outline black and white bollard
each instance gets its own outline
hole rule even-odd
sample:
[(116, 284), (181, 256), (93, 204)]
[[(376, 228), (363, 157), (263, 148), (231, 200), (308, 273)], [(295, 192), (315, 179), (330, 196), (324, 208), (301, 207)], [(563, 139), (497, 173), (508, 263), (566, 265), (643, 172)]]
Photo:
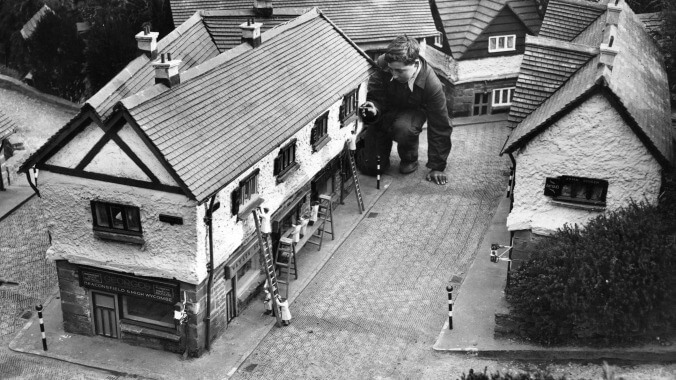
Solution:
[(47, 344), (44, 326), (43, 317), (42, 313), (43, 307), (42, 305), (37, 305), (36, 308), (36, 312), (37, 310), (39, 320), (41, 333), (42, 337), (43, 350), (47, 352)]
[(449, 330), (453, 330), (453, 316), (452, 318), (453, 310), (453, 303), (452, 296), (453, 286), (448, 285), (450, 286), (445, 287), (448, 293), (448, 298), (449, 318)]
[(381, 173), (380, 168), (380, 157), (378, 154), (377, 159), (377, 189), (380, 189), (380, 177)]

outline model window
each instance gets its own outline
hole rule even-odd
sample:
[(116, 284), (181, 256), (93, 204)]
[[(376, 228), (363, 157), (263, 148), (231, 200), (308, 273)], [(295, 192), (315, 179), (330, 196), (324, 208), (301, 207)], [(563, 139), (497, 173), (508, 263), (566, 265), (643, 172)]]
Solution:
[[(347, 119), (356, 114), (358, 107), (358, 89), (351, 90), (351, 92), (344, 96), (343, 101), (340, 108), (340, 119), (342, 123)], [(341, 123), (341, 128), (345, 125)]]
[(515, 88), (513, 87), (511, 88), (507, 88), (497, 89), (493, 90), (493, 100), (492, 104), (494, 107), (499, 106), (510, 106), (514, 95)]
[(474, 93), (473, 114), (474, 116), (483, 115), (488, 113), (489, 97), (489, 93)]
[(489, 37), (489, 46), (488, 48), (489, 52), (495, 52), (510, 51), (515, 50), (515, 43), (516, 35), (506, 35), (504, 36), (497, 36)]
[(255, 172), (240, 183), (240, 204), (242, 205), (246, 204), (250, 200), (251, 200), (254, 195), (258, 193), (258, 172)]
[(141, 228), (139, 208), (137, 207), (110, 203), (95, 201), (91, 202), (93, 217), (94, 229), (131, 234), (141, 234)]
[(441, 33), (437, 33), (437, 34), (434, 38), (434, 45), (439, 46), (437, 47), (442, 47), (442, 37)]
[(244, 279), (243, 278), (247, 272), (249, 272), (252, 268), (252, 259), (249, 259), (248, 261), (237, 270), (237, 276), (238, 280)]
[(173, 328), (174, 326), (173, 312), (174, 310), (173, 305), (144, 298), (122, 295), (122, 301), (123, 305), (122, 310), (122, 318), (161, 326)]
[(310, 142), (314, 149), (317, 150), (321, 147), (321, 143), (325, 141), (328, 137), (328, 120), (329, 112), (323, 113), (323, 115), (316, 119), (315, 124), (311, 131), (311, 135)]
[(559, 176), (561, 177), (550, 178), (546, 178), (545, 195), (553, 197), (554, 200), (575, 203), (582, 203), (596, 205), (605, 206), (608, 186), (608, 181), (598, 179), (568, 176)]
[(290, 143), (285, 146), (286, 147), (281, 148), (279, 153), (274, 162), (274, 175), (276, 176), (283, 175), (293, 167), (296, 162), (296, 141), (295, 139)]

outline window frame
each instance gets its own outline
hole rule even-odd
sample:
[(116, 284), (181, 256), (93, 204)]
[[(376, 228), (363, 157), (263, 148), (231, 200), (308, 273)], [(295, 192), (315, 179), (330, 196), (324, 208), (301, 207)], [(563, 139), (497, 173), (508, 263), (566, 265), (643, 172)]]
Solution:
[[(240, 207), (245, 205), (252, 200), (256, 198), (255, 195), (259, 195), (259, 181), (258, 177), (259, 173), (259, 169), (256, 170), (240, 181), (239, 185), (240, 195), (239, 199), (240, 201)], [(253, 192), (251, 191), (246, 191), (251, 189), (251, 187), (255, 188)], [(253, 186), (251, 185), (253, 181)]]
[(340, 108), (340, 114), (341, 128), (347, 125), (347, 123), (351, 118), (356, 117), (359, 105), (359, 86), (346, 94), (343, 98)]
[[(552, 200), (562, 204), (574, 204), (604, 207), (606, 206), (609, 182), (603, 179), (564, 175), (554, 178), (547, 178), (546, 182), (554, 181), (556, 188), (552, 190), (548, 189), (548, 184), (545, 188), (545, 196), (551, 196)], [(564, 193), (567, 186), (569, 187), (568, 194)], [(600, 194), (596, 197), (592, 196), (595, 193)], [(583, 194), (583, 197), (578, 197), (577, 194)]]
[[(136, 206), (114, 203), (95, 200), (91, 200), (90, 203), (91, 207), (93, 228), (95, 231), (99, 231), (117, 234), (137, 236), (143, 236), (143, 231), (140, 213), (140, 208)], [(112, 208), (121, 208), (123, 216), (122, 218), (123, 228), (117, 228), (113, 227), (113, 217)], [(106, 209), (108, 225), (109, 226), (99, 225), (98, 219), (97, 205), (103, 205)], [(134, 212), (136, 215), (136, 221), (138, 225), (138, 231), (129, 228), (129, 212)]]
[[(318, 151), (322, 147), (328, 142), (329, 138), (328, 132), (329, 120), (329, 112), (328, 110), (316, 119), (310, 133), (310, 142), (313, 148), (314, 152)], [(316, 132), (318, 129), (320, 133), (318, 136)]]
[[(507, 87), (503, 88), (492, 89), (491, 102), (492, 107), (507, 107), (512, 105), (514, 94), (517, 87)], [(508, 102), (502, 102), (503, 96), (503, 91), (507, 91), (508, 97)], [(501, 102), (495, 103), (495, 96), (497, 92), (501, 92), (499, 97), (500, 101)]]
[(438, 47), (442, 47), (443, 43), (443, 41), (441, 32), (437, 32), (437, 35), (435, 35), (434, 40), (434, 45)]
[(162, 302), (150, 300), (138, 297), (134, 297), (126, 294), (120, 294), (120, 300), (121, 306), (119, 309), (119, 317), (120, 321), (124, 322), (125, 321), (133, 323), (141, 323), (153, 326), (153, 327), (168, 328), (174, 328), (175, 326), (173, 319), (171, 323), (167, 322), (162, 322), (154, 319), (141, 317), (140, 316), (130, 315), (128, 311), (128, 299), (129, 297), (137, 299), (140, 299), (144, 302), (153, 302), (165, 305), (172, 310), (169, 312), (173, 315), (173, 305)]
[[(488, 52), (491, 53), (499, 52), (514, 51), (516, 50), (516, 34), (512, 34), (508, 35), (489, 36), (488, 41)], [(512, 38), (513, 41), (512, 48), (507, 47), (509, 38)], [(499, 46), (499, 42), (502, 37), (504, 40), (504, 47), (500, 48)], [(495, 48), (491, 48), (491, 40), (495, 40)]]

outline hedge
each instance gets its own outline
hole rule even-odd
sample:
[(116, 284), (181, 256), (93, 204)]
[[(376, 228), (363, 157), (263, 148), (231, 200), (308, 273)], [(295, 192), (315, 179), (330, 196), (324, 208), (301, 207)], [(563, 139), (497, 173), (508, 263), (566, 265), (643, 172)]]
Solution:
[(592, 220), (582, 229), (577, 225), (566, 225), (549, 238), (536, 242), (532, 256), (512, 274), (506, 292), (511, 308), (511, 315), (519, 324), (519, 333), (529, 340), (544, 344), (567, 344), (574, 343), (599, 344), (635, 342), (673, 332), (676, 324), (676, 209), (673, 204), (652, 206), (642, 202), (631, 204), (619, 210), (600, 215)]

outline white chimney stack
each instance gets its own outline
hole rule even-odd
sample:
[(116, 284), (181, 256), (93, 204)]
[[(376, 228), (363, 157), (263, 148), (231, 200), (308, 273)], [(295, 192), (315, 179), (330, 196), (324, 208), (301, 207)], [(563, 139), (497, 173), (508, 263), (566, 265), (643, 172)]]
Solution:
[(139, 32), (135, 37), (137, 42), (138, 49), (151, 59), (156, 58), (157, 54), (157, 39), (160, 33), (156, 32), (150, 32), (149, 26), (146, 26), (143, 31)]
[(261, 45), (261, 29), (262, 23), (256, 23), (253, 19), (249, 19), (246, 23), (241, 24), (240, 27), (242, 30), (242, 43), (246, 42), (250, 44), (255, 48)]
[(600, 63), (606, 66), (612, 70), (614, 60), (619, 50), (614, 46), (614, 36), (610, 36), (609, 43), (602, 43), (599, 48), (600, 52)]
[(612, 0), (608, 3), (607, 8), (606, 24), (614, 25), (617, 26), (619, 21), (620, 14), (623, 8), (622, 4), (622, 0)]
[(180, 83), (179, 66), (182, 60), (172, 60), (171, 54), (167, 52), (167, 57), (165, 61), (165, 54), (161, 54), (159, 59), (153, 62), (152, 65), (155, 70), (155, 84), (161, 83), (166, 85), (167, 87), (171, 87)]

